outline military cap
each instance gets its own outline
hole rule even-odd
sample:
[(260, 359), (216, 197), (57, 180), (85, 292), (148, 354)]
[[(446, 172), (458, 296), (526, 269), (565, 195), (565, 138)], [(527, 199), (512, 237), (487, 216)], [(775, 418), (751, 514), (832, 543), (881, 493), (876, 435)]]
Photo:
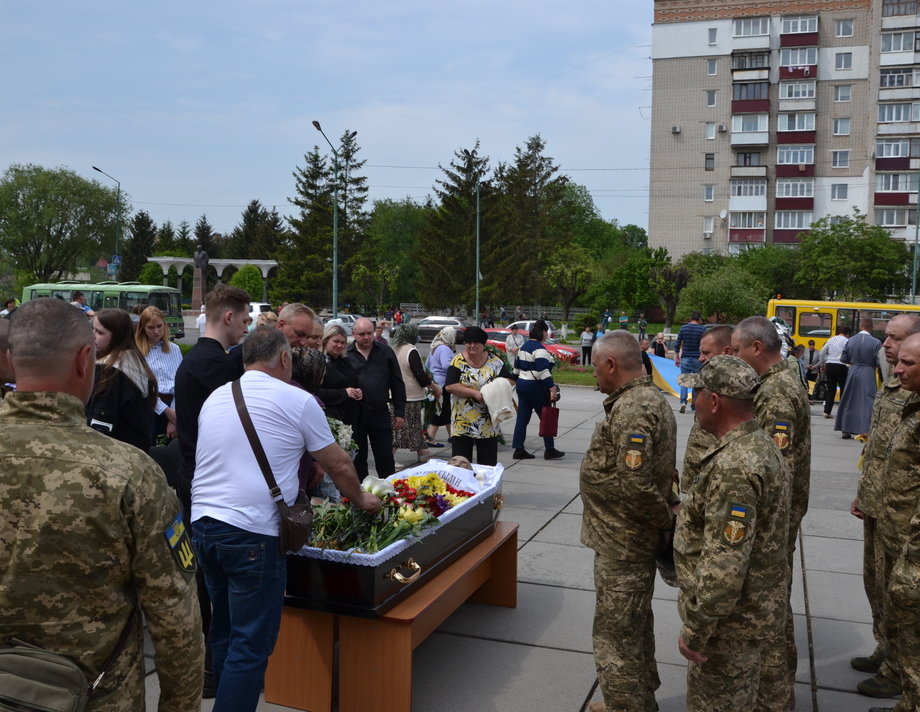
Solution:
[(689, 388), (704, 388), (721, 396), (743, 400), (753, 400), (760, 385), (760, 379), (752, 367), (743, 360), (735, 356), (720, 355), (707, 360), (698, 373), (690, 373), (678, 375), (678, 385)]

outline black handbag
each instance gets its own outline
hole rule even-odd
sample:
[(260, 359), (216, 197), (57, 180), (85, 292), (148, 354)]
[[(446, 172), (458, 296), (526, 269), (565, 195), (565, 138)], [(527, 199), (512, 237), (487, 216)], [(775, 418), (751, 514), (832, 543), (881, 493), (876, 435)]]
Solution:
[(822, 401), (826, 399), (827, 395), (828, 387), (826, 375), (825, 373), (819, 373), (812, 390), (812, 400), (817, 400)]
[(280, 516), (280, 547), (282, 552), (297, 552), (308, 543), (312, 532), (313, 510), (303, 489), (299, 489), (294, 505), (287, 505), (277, 484), (243, 398), (240, 382), (238, 378), (232, 384), (231, 388), (236, 408), (256, 458), (269, 489), (272, 498), (275, 502)]

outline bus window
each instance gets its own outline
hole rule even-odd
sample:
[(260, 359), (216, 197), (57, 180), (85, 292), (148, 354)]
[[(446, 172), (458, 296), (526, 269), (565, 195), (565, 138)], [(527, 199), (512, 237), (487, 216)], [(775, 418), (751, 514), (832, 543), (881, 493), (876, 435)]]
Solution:
[(827, 312), (815, 312), (803, 311), (800, 313), (797, 336), (801, 339), (807, 338), (828, 338), (833, 335), (831, 331), (833, 319), (832, 314)]
[(105, 294), (104, 301), (105, 308), (120, 308), (120, 295)]
[(838, 309), (837, 322), (837, 329), (843, 326), (849, 326), (852, 335), (858, 333), (858, 314), (857, 309), (841, 308)]
[(93, 311), (98, 311), (103, 308), (104, 298), (104, 292), (95, 290), (90, 293), (87, 302), (90, 307)]
[(896, 316), (905, 312), (894, 310), (860, 310), (860, 319), (865, 318), (871, 318), (873, 321), (873, 326), (872, 335), (882, 341), (885, 341), (885, 331), (890, 320)]
[(797, 308), (788, 306), (782, 306), (777, 308), (776, 312), (776, 316), (783, 320), (787, 326), (791, 328), (795, 325), (796, 309)]
[(166, 316), (181, 316), (181, 310), (178, 306), (178, 295), (173, 293), (163, 292), (151, 292), (148, 296), (149, 305), (157, 307)]

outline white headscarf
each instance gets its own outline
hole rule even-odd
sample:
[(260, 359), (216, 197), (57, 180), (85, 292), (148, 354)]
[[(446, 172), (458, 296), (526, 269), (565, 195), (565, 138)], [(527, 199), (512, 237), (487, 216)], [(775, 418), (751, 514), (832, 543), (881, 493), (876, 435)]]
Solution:
[(437, 334), (432, 341), (430, 349), (430, 353), (433, 353), (438, 346), (443, 344), (449, 346), (451, 350), (453, 350), (456, 342), (456, 331), (454, 327), (450, 326), (446, 326), (441, 330)]

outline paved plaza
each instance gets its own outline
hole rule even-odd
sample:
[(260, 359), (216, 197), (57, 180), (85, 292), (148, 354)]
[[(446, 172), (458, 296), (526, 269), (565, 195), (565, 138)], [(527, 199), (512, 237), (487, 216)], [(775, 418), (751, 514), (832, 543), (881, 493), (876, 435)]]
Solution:
[[(562, 460), (544, 461), (535, 420), (526, 444), (537, 460), (513, 461), (510, 440), (513, 421), (503, 424), (508, 445), (500, 448), (500, 459), (505, 467), (501, 520), (520, 523), (518, 608), (511, 609), (465, 604), (414, 652), (413, 712), (582, 712), (591, 701), (601, 699), (596, 683), (591, 644), (593, 608), (593, 552), (579, 544), (582, 506), (578, 483), (579, 466), (597, 422), (603, 417), (603, 395), (589, 388), (563, 387), (558, 448), (568, 453)], [(810, 510), (804, 519), (794, 575), (793, 604), (799, 652), (796, 692), (798, 712), (865, 712), (870, 706), (894, 706), (891, 700), (874, 700), (855, 693), (856, 682), (869, 676), (850, 669), (849, 658), (873, 651), (869, 609), (862, 587), (862, 523), (848, 513), (858, 478), (856, 463), (863, 444), (840, 438), (818, 404), (812, 407), (813, 446)], [(662, 712), (685, 710), (685, 662), (678, 652), (677, 637), (681, 626), (676, 607), (676, 590), (657, 580), (654, 605), (659, 672), (663, 684), (656, 695)], [(678, 422), (678, 465), (692, 424), (692, 413), (677, 414), (678, 400), (669, 398)], [(158, 690), (153, 661), (148, 659), (148, 709), (155, 709)], [(415, 454), (399, 450), (396, 460), (410, 466), (415, 463)], [(266, 712), (290, 709), (262, 702), (259, 709)], [(212, 701), (205, 701), (202, 710), (212, 710)]]

